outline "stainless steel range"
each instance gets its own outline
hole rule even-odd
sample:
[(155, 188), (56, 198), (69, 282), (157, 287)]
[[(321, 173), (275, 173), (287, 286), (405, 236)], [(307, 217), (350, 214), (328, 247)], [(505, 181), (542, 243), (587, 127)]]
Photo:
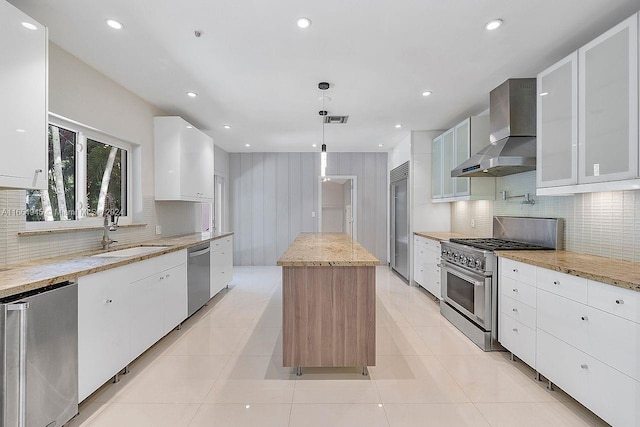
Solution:
[(440, 306), (441, 314), (485, 351), (502, 350), (498, 342), (498, 262), (494, 250), (550, 250), (561, 249), (561, 239), (563, 232), (562, 219), (511, 217), (495, 216), (493, 220), (493, 238), (461, 239), (452, 239), (441, 244), (441, 253), (442, 297)]

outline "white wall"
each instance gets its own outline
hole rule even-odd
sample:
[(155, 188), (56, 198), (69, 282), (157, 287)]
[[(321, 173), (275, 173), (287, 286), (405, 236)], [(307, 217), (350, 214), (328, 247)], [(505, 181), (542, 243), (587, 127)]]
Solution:
[[(234, 246), (234, 262), (239, 265), (273, 265), (300, 232), (313, 232), (318, 230), (320, 153), (230, 153), (231, 227), (235, 233)], [(328, 157), (327, 175), (355, 175), (357, 179), (357, 234), (359, 243), (377, 257), (383, 263), (387, 262), (386, 252), (387, 242), (386, 227), (388, 210), (385, 210), (387, 195), (387, 153), (341, 153), (329, 152)]]
[[(133, 183), (135, 196), (132, 205), (134, 221), (150, 224), (145, 227), (121, 228), (111, 235), (120, 245), (155, 238), (155, 224), (163, 225), (163, 236), (193, 232), (199, 222), (199, 206), (192, 203), (154, 202), (153, 139), (153, 117), (163, 112), (51, 42), (49, 56), (49, 110), (55, 113), (136, 145), (133, 154), (134, 169)], [(18, 236), (18, 232), (26, 230), (26, 220), (24, 215), (0, 215), (0, 265), (10, 264), (82, 251), (99, 249), (102, 231), (82, 231), (40, 236)], [(0, 191), (0, 214), (5, 210), (23, 209), (25, 205), (25, 191), (17, 190)]]

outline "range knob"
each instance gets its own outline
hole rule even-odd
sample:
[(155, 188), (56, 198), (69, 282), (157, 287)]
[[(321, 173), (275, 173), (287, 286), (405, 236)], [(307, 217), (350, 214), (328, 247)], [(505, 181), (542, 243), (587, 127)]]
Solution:
[(475, 264), (476, 268), (480, 269), (482, 266), (482, 261), (480, 259), (476, 259), (478, 260), (475, 260)]
[(472, 267), (475, 265), (475, 261), (474, 258), (470, 257), (467, 260), (467, 265), (471, 267)]
[(453, 258), (456, 262), (459, 258), (460, 254), (456, 252), (453, 254)]
[(447, 250), (446, 249), (442, 249), (441, 254), (443, 257), (446, 257), (447, 253)]

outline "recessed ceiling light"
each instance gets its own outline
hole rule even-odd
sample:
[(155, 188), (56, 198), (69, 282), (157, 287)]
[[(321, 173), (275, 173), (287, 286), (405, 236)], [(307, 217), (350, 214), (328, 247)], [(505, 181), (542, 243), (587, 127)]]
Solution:
[(545, 96), (546, 96), (550, 93), (546, 92), (543, 92), (538, 95), (542, 97)]
[(231, 127), (230, 125), (226, 124), (222, 126), (225, 128), (223, 129), (230, 129)]
[(396, 123), (395, 128), (402, 128), (402, 124), (397, 124)]
[(303, 29), (307, 28), (311, 25), (311, 21), (309, 18), (303, 17), (301, 17), (297, 19), (297, 25), (298, 27)]
[(107, 19), (106, 21), (107, 25), (114, 29), (115, 29), (119, 30), (124, 28), (124, 25), (121, 23), (115, 20), (111, 19)]
[(495, 19), (490, 21), (485, 25), (485, 28), (490, 31), (498, 28), (503, 24), (503, 20), (501, 19)]
[(187, 129), (191, 129), (194, 127), (190, 125), (187, 125), (186, 127)]
[(317, 147), (317, 144), (312, 144), (312, 147), (315, 148)]
[(378, 144), (379, 147), (383, 147), (383, 144)]
[(250, 144), (245, 144), (245, 147), (250, 147)]
[(427, 97), (431, 95), (433, 93), (430, 91), (425, 91), (421, 93), (423, 94), (422, 95), (423, 97)]
[(187, 92), (187, 96), (192, 97), (190, 98), (194, 98), (198, 96), (198, 94), (194, 92)]
[(22, 26), (27, 29), (32, 30), (37, 30), (37, 28), (34, 24), (27, 22), (22, 22)]

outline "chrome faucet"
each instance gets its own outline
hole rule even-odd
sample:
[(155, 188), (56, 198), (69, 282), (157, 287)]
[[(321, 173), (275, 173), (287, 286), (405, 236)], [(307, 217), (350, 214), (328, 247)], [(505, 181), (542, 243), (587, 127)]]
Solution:
[[(108, 250), (110, 245), (117, 242), (117, 240), (112, 240), (109, 236), (109, 231), (116, 231), (118, 227), (118, 222), (120, 215), (116, 215), (115, 202), (112, 195), (108, 193), (105, 198), (105, 208), (103, 212), (104, 221), (103, 226), (103, 235), (101, 243), (103, 250)], [(111, 217), (111, 221), (109, 221), (109, 216)]]

